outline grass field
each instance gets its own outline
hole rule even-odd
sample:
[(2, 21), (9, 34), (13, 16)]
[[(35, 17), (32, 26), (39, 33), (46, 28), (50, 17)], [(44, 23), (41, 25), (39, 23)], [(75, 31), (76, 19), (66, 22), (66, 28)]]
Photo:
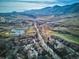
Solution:
[[(56, 31), (53, 32), (53, 35), (65, 40), (69, 42), (70, 42), (74, 43), (79, 44), (79, 17), (73, 18), (75, 17), (68, 19), (60, 23), (60, 27), (59, 25), (57, 30), (56, 28)], [(62, 28), (61, 25), (64, 25)], [(66, 27), (67, 26), (69, 27)], [(65, 28), (67, 29), (64, 29)], [(60, 31), (60, 32), (59, 33), (59, 31)]]
[(79, 37), (71, 36), (73, 35), (66, 34), (55, 32), (53, 35), (58, 37), (69, 42), (79, 44)]

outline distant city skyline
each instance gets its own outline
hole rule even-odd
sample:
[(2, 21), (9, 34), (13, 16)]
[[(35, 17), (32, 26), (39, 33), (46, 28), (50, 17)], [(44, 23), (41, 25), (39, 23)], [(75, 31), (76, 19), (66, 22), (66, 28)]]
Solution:
[(74, 3), (79, 2), (79, 0), (5, 0), (7, 1), (3, 0), (0, 0), (0, 13), (10, 12), (14, 11), (19, 12), (27, 10), (38, 9), (39, 9), (52, 6), (57, 5), (61, 5), (61, 6), (70, 4)]

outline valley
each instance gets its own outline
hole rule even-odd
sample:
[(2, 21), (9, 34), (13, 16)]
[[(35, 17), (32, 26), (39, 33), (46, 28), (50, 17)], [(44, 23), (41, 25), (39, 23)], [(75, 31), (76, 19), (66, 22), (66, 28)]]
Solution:
[[(27, 12), (28, 11), (24, 12), (20, 12), (4, 13), (0, 13), (0, 59), (79, 59), (79, 16), (78, 12), (79, 14), (78, 8), (75, 7), (78, 7), (79, 5), (77, 2), (76, 4), (64, 6), (59, 6), (49, 7), (37, 10), (31, 10)], [(74, 5), (75, 6), (71, 8), (70, 7)], [(65, 10), (67, 9), (70, 8), (68, 11)], [(75, 10), (72, 8), (77, 8)], [(73, 12), (70, 12), (71, 11)]]

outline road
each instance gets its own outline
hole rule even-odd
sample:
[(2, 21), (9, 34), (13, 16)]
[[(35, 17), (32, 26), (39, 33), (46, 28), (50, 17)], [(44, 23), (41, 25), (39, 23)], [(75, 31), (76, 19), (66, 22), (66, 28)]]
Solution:
[(38, 36), (39, 41), (40, 39), (40, 44), (46, 51), (50, 53), (50, 56), (51, 54), (53, 58), (56, 59), (61, 59), (52, 49), (48, 46), (47, 45), (44, 41), (44, 40), (40, 34), (39, 30), (36, 23), (34, 23), (35, 28)]
[[(38, 35), (38, 38), (40, 40), (40, 45), (48, 52), (50, 53), (50, 55), (52, 55), (52, 56), (54, 59), (61, 59), (61, 57), (59, 57), (59, 55), (58, 55), (54, 52), (54, 50), (48, 46), (44, 41), (43, 37), (41, 36), (41, 34), (39, 30), (38, 26), (37, 26), (38, 24), (37, 23), (34, 23), (35, 28)], [(58, 41), (57, 39), (56, 42), (58, 45), (56, 46), (56, 48), (58, 47), (61, 47), (62, 46), (65, 47), (65, 50), (68, 52), (69, 52), (69, 55), (68, 56), (69, 56), (69, 58), (72, 58), (73, 55), (75, 55), (76, 57), (73, 57), (73, 58), (76, 58), (79, 59), (79, 53), (74, 50), (75, 50), (63, 44), (62, 42)], [(56, 49), (56, 50), (58, 50)], [(69, 55), (70, 55), (70, 56)], [(68, 58), (68, 57), (67, 58)]]

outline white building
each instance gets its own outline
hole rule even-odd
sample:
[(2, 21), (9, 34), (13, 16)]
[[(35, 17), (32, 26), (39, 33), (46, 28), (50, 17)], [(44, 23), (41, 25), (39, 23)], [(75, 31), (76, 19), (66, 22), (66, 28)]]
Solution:
[(6, 22), (6, 19), (4, 17), (0, 17), (0, 22)]

